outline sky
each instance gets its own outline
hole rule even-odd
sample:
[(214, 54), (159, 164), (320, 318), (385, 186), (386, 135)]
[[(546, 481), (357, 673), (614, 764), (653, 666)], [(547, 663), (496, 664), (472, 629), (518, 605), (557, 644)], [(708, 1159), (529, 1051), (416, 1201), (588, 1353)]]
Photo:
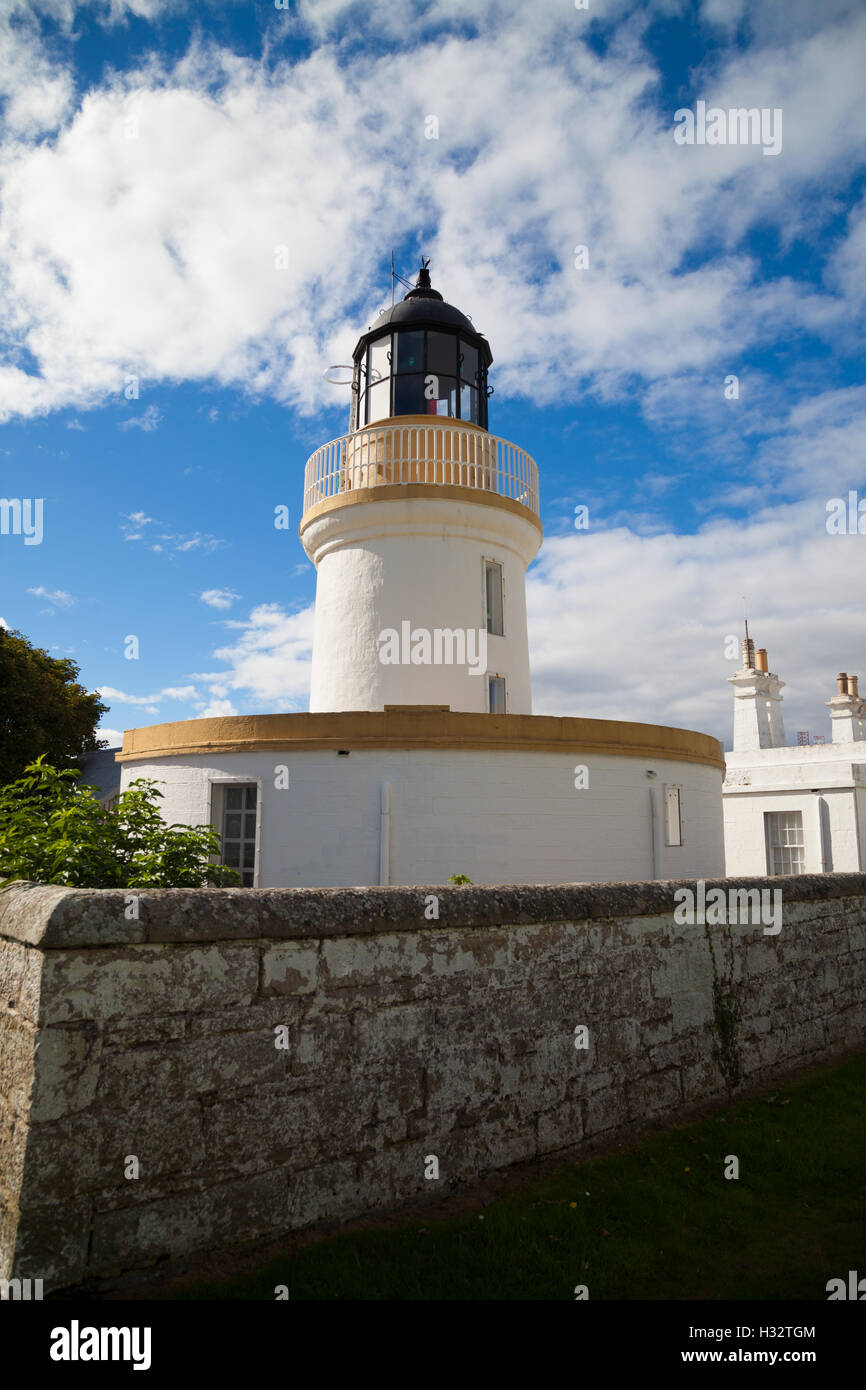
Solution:
[[(0, 496), (43, 501), (42, 537), (0, 533), (0, 621), (56, 655), (71, 655), (109, 707), (102, 733), (115, 745), (125, 728), (198, 716), (307, 709), (315, 574), (298, 540), (305, 460), (321, 444), (348, 430), (349, 390), (322, 379), (328, 365), (348, 362), (357, 339), (391, 298), (390, 256), (408, 280), (428, 255), (434, 285), (489, 338), (493, 354), (489, 429), (528, 450), (539, 465), (545, 542), (526, 579), (535, 713), (637, 720), (699, 729), (731, 743), (731, 676), (746, 605), (752, 634), (784, 681), (786, 732), (825, 734), (837, 670), (866, 676), (866, 391), (863, 352), (866, 277), (866, 3), (855, 0), (559, 0), (269, 0), (2, 0), (0, 29)], [(754, 141), (686, 142), (688, 110), (697, 126), (704, 111), (754, 108), (766, 115)], [(828, 505), (853, 493), (864, 529), (829, 527)], [(587, 529), (574, 527), (577, 506), (588, 507)]]

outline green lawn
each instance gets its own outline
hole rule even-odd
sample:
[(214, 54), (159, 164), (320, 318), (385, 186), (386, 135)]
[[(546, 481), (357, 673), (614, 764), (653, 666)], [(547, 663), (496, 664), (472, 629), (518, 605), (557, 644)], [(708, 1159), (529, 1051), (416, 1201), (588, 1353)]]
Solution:
[[(866, 1273), (866, 1054), (816, 1072), (803, 1080), (650, 1139), (631, 1150), (571, 1163), (552, 1177), (531, 1181), (468, 1216), (413, 1221), (403, 1226), (339, 1235), (271, 1261), (257, 1272), (223, 1283), (200, 1283), (158, 1296), (196, 1299), (273, 1300), (275, 1285), (288, 1285), (291, 1299), (396, 1300), (573, 1299), (575, 1284), (587, 1284), (591, 1299), (826, 1299), (826, 1282), (853, 1269)], [(740, 1179), (725, 1180), (724, 1159), (730, 1153), (740, 1157)]]

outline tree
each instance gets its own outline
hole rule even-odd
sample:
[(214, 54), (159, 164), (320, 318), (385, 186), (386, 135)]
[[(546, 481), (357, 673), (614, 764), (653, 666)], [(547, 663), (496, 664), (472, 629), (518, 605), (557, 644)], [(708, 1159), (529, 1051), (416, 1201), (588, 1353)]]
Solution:
[(0, 628), (0, 786), (21, 776), (28, 764), (40, 756), (46, 757), (51, 764), (63, 769), (70, 768), (84, 753), (107, 746), (106, 740), (97, 740), (95, 733), (99, 720), (108, 708), (95, 692), (89, 692), (76, 681), (80, 668), (69, 658), (53, 658), (45, 650), (34, 647), (22, 633)]
[(79, 887), (114, 888), (142, 888), (236, 886), (241, 880), (237, 871), (211, 861), (219, 854), (220, 838), (215, 826), (168, 825), (159, 814), (158, 801), (162, 796), (152, 779), (138, 779), (122, 792), (111, 811), (100, 805), (97, 788), (77, 785), (78, 771), (55, 769), (40, 758), (26, 768), (24, 777), (0, 789), (0, 877)]

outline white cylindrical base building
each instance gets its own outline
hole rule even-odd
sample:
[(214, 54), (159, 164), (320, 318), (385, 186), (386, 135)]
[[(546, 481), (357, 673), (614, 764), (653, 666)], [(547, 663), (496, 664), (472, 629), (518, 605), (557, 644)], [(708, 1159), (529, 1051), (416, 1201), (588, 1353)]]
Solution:
[(222, 835), (224, 861), (242, 870), (248, 887), (334, 887), (380, 884), (445, 884), (453, 874), (464, 874), (475, 883), (554, 883), (722, 876), (724, 869), (721, 787), (724, 763), (719, 741), (700, 733), (618, 721), (414, 710), (361, 713), (292, 714), (193, 720), (127, 731), (121, 755), (123, 788), (137, 777), (155, 778), (164, 794), (161, 813), (170, 821), (215, 825)]

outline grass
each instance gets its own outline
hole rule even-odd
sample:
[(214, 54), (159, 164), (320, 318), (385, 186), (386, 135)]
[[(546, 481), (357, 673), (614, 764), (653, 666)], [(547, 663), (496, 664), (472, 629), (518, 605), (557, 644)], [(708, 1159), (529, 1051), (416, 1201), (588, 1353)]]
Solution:
[[(576, 1284), (588, 1285), (590, 1299), (825, 1300), (827, 1279), (866, 1267), (866, 1057), (860, 1055), (785, 1086), (644, 1141), (630, 1149), (571, 1163), (553, 1176), (533, 1179), (474, 1213), (442, 1218), (432, 1215), (400, 1226), (347, 1232), (274, 1259), (256, 1271), (225, 1282), (202, 1282), (158, 1295), (163, 1298), (273, 1300), (275, 1285), (288, 1285), (291, 1300), (572, 1300)], [(739, 1180), (724, 1178), (725, 1157), (739, 1157)]]

